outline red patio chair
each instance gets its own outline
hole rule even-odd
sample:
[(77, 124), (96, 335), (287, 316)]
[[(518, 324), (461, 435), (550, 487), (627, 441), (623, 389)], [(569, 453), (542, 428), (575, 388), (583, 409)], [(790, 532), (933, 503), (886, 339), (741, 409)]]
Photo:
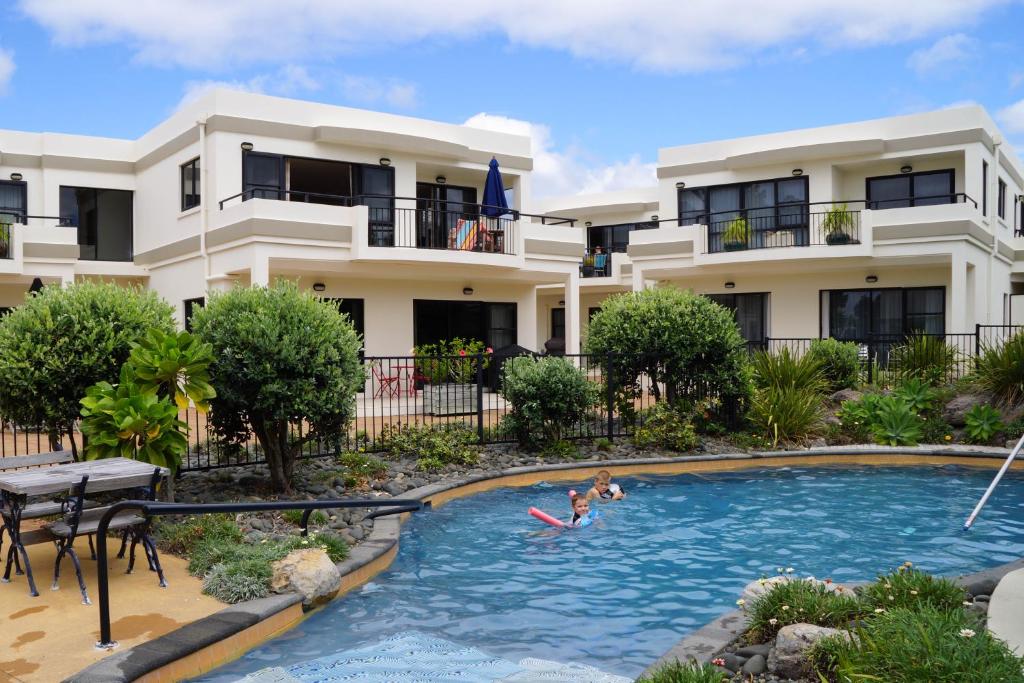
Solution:
[(374, 393), (374, 398), (382, 397), (387, 392), (388, 397), (397, 397), (401, 389), (400, 383), (401, 373), (390, 375), (385, 375), (381, 367), (380, 360), (371, 364), (373, 376), (377, 383), (376, 389)]

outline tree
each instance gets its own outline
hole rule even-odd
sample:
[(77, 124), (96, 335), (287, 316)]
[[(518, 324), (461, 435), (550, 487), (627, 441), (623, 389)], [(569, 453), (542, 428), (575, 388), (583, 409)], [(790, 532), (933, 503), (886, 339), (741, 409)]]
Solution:
[(502, 426), (517, 436), (521, 445), (526, 446), (539, 442), (544, 445), (551, 445), (560, 441), (568, 430), (580, 427), (599, 398), (597, 386), (588, 380), (585, 374), (566, 358), (558, 357), (537, 358), (523, 356), (510, 359), (503, 365), (502, 380), (502, 395), (512, 408), (502, 421)]
[(606, 372), (610, 369), (620, 408), (627, 414), (631, 412), (634, 399), (642, 395), (641, 378), (646, 375), (656, 401), (662, 398), (662, 385), (669, 401), (714, 398), (725, 402), (745, 399), (750, 393), (749, 373), (744, 341), (730, 311), (701, 296), (669, 286), (616, 295), (606, 299), (589, 324), (586, 352), (597, 355)]
[(217, 395), (211, 402), (211, 424), (221, 441), (240, 445), (255, 435), (270, 468), (272, 482), (277, 491), (289, 491), (295, 461), (305, 443), (337, 436), (345, 430), (355, 413), (355, 393), (365, 380), (357, 354), (362, 344), (350, 321), (333, 306), (299, 290), (294, 283), (280, 282), (270, 287), (241, 288), (211, 296), (206, 306), (193, 316), (193, 334), (213, 347), (212, 383)]
[[(0, 320), (0, 415), (21, 425), (41, 428), (48, 433), (52, 448), (58, 448), (63, 435), (73, 435), (73, 428), (81, 409), (80, 400), (91, 386), (99, 382), (117, 382), (121, 367), (128, 358), (134, 344), (153, 328), (168, 332), (174, 329), (172, 308), (154, 293), (110, 283), (91, 283), (87, 282), (63, 288), (47, 286)], [(72, 437), (72, 450), (77, 460), (78, 450)]]

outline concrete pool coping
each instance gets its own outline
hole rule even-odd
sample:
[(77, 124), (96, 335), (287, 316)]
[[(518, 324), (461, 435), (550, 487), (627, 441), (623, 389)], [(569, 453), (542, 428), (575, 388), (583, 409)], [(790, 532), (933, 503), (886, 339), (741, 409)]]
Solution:
[[(872, 445), (827, 447), (802, 450), (606, 460), (594, 460), (517, 467), (428, 485), (407, 491), (401, 498), (415, 499), (438, 506), (455, 499), (497, 488), (530, 486), (543, 481), (581, 480), (605, 469), (618, 476), (638, 474), (676, 474), (738, 470), (756, 467), (807, 465), (907, 465), (950, 464), (998, 467), (1010, 453), (1008, 449), (967, 446), (880, 447)], [(123, 681), (174, 681), (201, 675), (235, 659), (265, 641), (295, 626), (304, 616), (299, 595), (285, 594), (234, 605), (144, 644), (111, 655), (65, 680), (86, 683), (113, 683)], [(397, 555), (401, 524), (409, 513), (396, 517), (378, 518), (368, 539), (353, 548), (349, 558), (338, 564), (344, 579), (335, 600), (384, 571)], [(709, 643), (736, 628), (736, 616), (732, 612), (691, 633), (671, 650), (670, 654), (697, 634)], [(1003, 568), (999, 567), (968, 575), (974, 578)], [(1012, 469), (1024, 471), (1024, 462), (1017, 461)]]

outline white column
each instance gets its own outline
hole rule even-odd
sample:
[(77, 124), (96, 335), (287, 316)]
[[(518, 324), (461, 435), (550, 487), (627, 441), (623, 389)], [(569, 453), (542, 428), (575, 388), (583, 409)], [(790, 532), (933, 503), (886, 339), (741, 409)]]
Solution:
[(965, 258), (954, 252), (951, 263), (951, 281), (950, 292), (948, 330), (955, 333), (966, 331), (968, 297), (967, 292), (967, 266)]
[(634, 292), (641, 291), (647, 286), (643, 275), (643, 270), (638, 263), (634, 262), (632, 265), (632, 288)]
[(61, 273), (61, 287), (64, 288), (74, 284), (75, 281), (74, 272), (69, 270)]
[(269, 259), (261, 254), (257, 254), (253, 262), (250, 272), (250, 286), (260, 286), (265, 287), (269, 285)]
[(581, 342), (580, 299), (579, 272), (573, 268), (566, 279), (564, 301), (566, 337), (565, 342), (565, 353), (570, 354), (580, 354)]

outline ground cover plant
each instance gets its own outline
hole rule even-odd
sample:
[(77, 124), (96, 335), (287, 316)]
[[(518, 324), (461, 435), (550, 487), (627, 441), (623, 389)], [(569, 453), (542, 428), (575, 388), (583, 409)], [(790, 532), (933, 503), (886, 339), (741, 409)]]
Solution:
[(678, 452), (684, 452), (696, 449), (700, 444), (700, 439), (685, 405), (673, 404), (664, 401), (656, 404), (641, 416), (640, 424), (636, 428), (632, 438), (635, 445), (644, 448), (661, 448)]
[(731, 677), (721, 669), (710, 664), (702, 664), (695, 662), (680, 663), (679, 660), (662, 665), (650, 673), (637, 679), (637, 683), (721, 683)]
[(358, 355), (362, 343), (347, 316), (341, 315), (333, 304), (325, 302), (285, 281), (270, 287), (240, 288), (211, 296), (206, 305), (195, 312), (192, 323), (195, 335), (213, 348), (212, 383), (217, 395), (213, 400), (210, 423), (221, 441), (239, 446), (254, 436), (269, 466), (273, 487), (279, 491), (289, 491), (295, 463), (305, 444), (342, 435), (355, 413), (355, 395), (366, 379)]
[(605, 300), (590, 322), (585, 348), (587, 353), (596, 355), (606, 381), (611, 381), (619, 414), (627, 421), (635, 417), (634, 401), (648, 390), (656, 401), (663, 399), (661, 385), (665, 386), (664, 397), (671, 402), (679, 400), (697, 401), (709, 396), (719, 399), (721, 406), (742, 406), (750, 393), (746, 346), (731, 312), (705, 297), (670, 287), (661, 287), (614, 295)]
[(894, 571), (881, 576), (861, 589), (860, 597), (871, 610), (900, 608), (917, 609), (927, 606), (940, 610), (951, 611), (961, 609), (967, 596), (964, 590), (951, 580), (930, 575), (905, 564)]
[(785, 626), (798, 623), (808, 623), (831, 627), (844, 627), (852, 620), (864, 615), (865, 607), (850, 591), (838, 592), (829, 584), (808, 579), (780, 577), (749, 606), (745, 606), (749, 615), (748, 635), (752, 642), (765, 642), (775, 637), (779, 630)]
[(515, 435), (520, 445), (528, 447), (545, 446), (561, 441), (568, 431), (582, 424), (600, 396), (597, 385), (587, 379), (586, 375), (568, 359), (559, 357), (538, 358), (524, 356), (510, 359), (502, 367), (502, 393), (510, 407), (510, 412), (502, 418), (502, 428)]
[(999, 411), (988, 405), (980, 404), (971, 408), (965, 415), (965, 431), (968, 442), (978, 444), (987, 444), (999, 433), (1005, 429)]
[(416, 457), (418, 469), (431, 470), (441, 469), (449, 465), (472, 465), (477, 463), (479, 459), (478, 437), (476, 432), (462, 422), (445, 423), (447, 424), (390, 426), (381, 433), (381, 440), (388, 451), (396, 457)]
[[(96, 382), (116, 383), (135, 343), (141, 342), (150, 329), (170, 333), (174, 330), (173, 309), (153, 292), (114, 284), (85, 282), (66, 287), (45, 287), (0, 320), (0, 415), (18, 424), (39, 427), (50, 436), (50, 448), (58, 448), (62, 436), (71, 434), (81, 409), (80, 401)], [(73, 438), (70, 445), (77, 460), (80, 454)]]

